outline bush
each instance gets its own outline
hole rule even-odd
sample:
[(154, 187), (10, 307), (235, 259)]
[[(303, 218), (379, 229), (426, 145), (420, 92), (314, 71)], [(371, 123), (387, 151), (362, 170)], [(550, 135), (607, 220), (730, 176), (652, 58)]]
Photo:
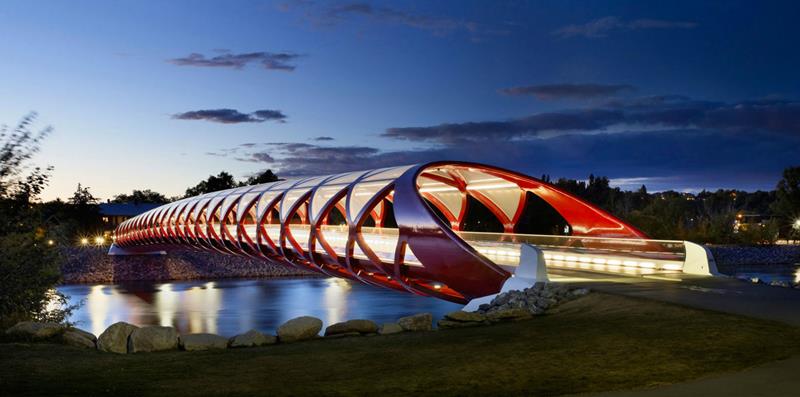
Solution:
[(66, 306), (66, 297), (58, 293), (54, 288), (60, 279), (60, 256), (55, 247), (47, 243), (47, 225), (36, 202), (37, 197), (47, 184), (50, 169), (32, 168), (27, 163), (38, 150), (40, 141), (52, 130), (48, 127), (34, 134), (29, 128), (37, 116), (32, 114), (27, 116), (12, 130), (5, 126), (0, 127), (0, 327), (4, 328), (23, 320), (63, 322), (72, 308)]

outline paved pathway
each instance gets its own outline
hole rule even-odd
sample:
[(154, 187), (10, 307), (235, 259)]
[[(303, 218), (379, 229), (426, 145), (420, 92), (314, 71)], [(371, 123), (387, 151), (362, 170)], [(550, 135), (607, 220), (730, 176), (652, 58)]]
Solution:
[(800, 327), (800, 289), (774, 287), (761, 284), (754, 284), (731, 278), (715, 277), (693, 277), (689, 276), (673, 277), (654, 276), (649, 278), (621, 276), (580, 271), (555, 269), (550, 268), (549, 272), (553, 281), (563, 281), (572, 284), (583, 284), (598, 291), (629, 296), (640, 297), (698, 308), (717, 311), (782, 322)]

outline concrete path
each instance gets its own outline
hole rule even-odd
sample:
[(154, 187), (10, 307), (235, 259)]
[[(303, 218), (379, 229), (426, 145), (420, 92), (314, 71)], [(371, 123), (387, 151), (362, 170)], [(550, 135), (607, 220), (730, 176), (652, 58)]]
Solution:
[(796, 397), (800, 395), (800, 357), (794, 357), (787, 360), (773, 362), (740, 372), (726, 374), (668, 386), (652, 389), (609, 392), (590, 395), (594, 397), (669, 397), (684, 396), (721, 397)]
[(560, 281), (576, 285), (582, 285), (598, 291), (629, 296), (645, 298), (693, 307), (782, 322), (800, 327), (800, 289), (774, 287), (761, 284), (754, 284), (731, 278), (717, 277), (667, 276), (637, 277), (613, 275), (573, 270), (567, 270), (548, 268), (552, 281)]

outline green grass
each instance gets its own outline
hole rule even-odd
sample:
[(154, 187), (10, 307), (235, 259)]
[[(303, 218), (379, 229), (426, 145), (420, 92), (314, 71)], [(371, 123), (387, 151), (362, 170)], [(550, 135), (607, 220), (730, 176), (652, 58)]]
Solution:
[(218, 395), (432, 395), (443, 396), (484, 395), (552, 395), (645, 387), (684, 381), (715, 373), (734, 371), (797, 354), (800, 329), (774, 323), (643, 300), (596, 293), (562, 306), (556, 313), (521, 322), (466, 329), (318, 341), (218, 352), (170, 352), (129, 355), (115, 355), (45, 344), (0, 344), (0, 389), (4, 395), (153, 395), (176, 396)]

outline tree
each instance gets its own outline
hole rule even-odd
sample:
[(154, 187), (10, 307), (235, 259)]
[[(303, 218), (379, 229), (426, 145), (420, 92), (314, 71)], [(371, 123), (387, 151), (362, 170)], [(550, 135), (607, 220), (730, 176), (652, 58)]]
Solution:
[(103, 225), (100, 219), (100, 208), (98, 204), (99, 200), (90, 192), (89, 187), (84, 187), (79, 183), (76, 190), (68, 201), (69, 205), (65, 208), (65, 212), (61, 214), (63, 218), (70, 220), (71, 225), (68, 230), (69, 236), (61, 236), (69, 239), (73, 239), (80, 235), (84, 235), (96, 234), (102, 231)]
[(268, 169), (260, 173), (250, 176), (247, 180), (241, 183), (242, 186), (254, 185), (275, 182), (281, 180), (270, 170), (272, 169)]
[(39, 150), (41, 141), (53, 130), (49, 126), (34, 133), (31, 128), (37, 116), (34, 112), (23, 118), (15, 128), (0, 127), (0, 254), (0, 329), (21, 320), (63, 321), (70, 310), (48, 310), (48, 305), (54, 303), (66, 304), (66, 297), (54, 291), (54, 286), (59, 282), (61, 257), (57, 249), (47, 243), (49, 228), (42, 215), (40, 206), (35, 204), (39, 195), (49, 181), (49, 168), (30, 167), (29, 161)]
[(193, 187), (191, 187), (186, 190), (185, 197), (190, 197), (212, 192), (233, 188), (238, 186), (232, 175), (224, 171), (215, 176), (211, 175), (205, 180), (200, 182)]
[(98, 199), (93, 196), (89, 190), (89, 187), (84, 187), (79, 183), (76, 190), (73, 194), (73, 196), (69, 199), (69, 203), (76, 206), (84, 206), (88, 205), (97, 204)]
[(130, 195), (124, 194), (115, 195), (111, 202), (116, 203), (155, 203), (157, 204), (170, 202), (163, 194), (148, 189), (143, 190), (133, 190)]
[(781, 230), (783, 235), (795, 238), (800, 236), (800, 227), (795, 228), (797, 220), (800, 220), (800, 167), (788, 167), (783, 172), (783, 178), (778, 182), (776, 190), (776, 199), (771, 208), (774, 214), (782, 219)]

